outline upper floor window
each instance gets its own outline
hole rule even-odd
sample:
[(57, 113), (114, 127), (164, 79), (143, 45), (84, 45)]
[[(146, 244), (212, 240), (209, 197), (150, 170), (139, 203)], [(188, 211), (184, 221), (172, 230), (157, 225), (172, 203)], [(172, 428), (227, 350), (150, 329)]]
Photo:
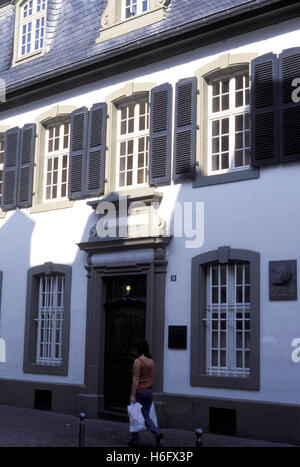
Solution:
[(56, 199), (66, 199), (67, 195), (68, 171), (69, 145), (70, 125), (69, 120), (63, 123), (51, 124), (47, 127), (46, 136), (45, 161), (45, 174), (44, 178), (45, 182), (44, 189), (44, 197), (45, 201)]
[(130, 18), (130, 17), (138, 15), (145, 12), (149, 10), (150, 6), (150, 0), (123, 0), (124, 4), (123, 9), (124, 15), (124, 19)]
[(148, 159), (149, 137), (149, 102), (147, 97), (142, 99), (118, 106), (118, 146), (117, 185), (119, 188), (139, 186), (146, 184), (148, 181)]
[(226, 75), (221, 78), (212, 79), (209, 83), (209, 106), (208, 125), (209, 149), (210, 147), (208, 165), (209, 173), (213, 174), (237, 169), (248, 168), (250, 164), (250, 131), (249, 74), (248, 70), (231, 75)]
[(250, 101), (250, 64), (257, 57), (257, 53), (244, 53), (242, 54), (225, 54), (206, 64), (200, 69), (195, 72), (199, 93), (197, 93), (197, 120), (199, 127), (197, 134), (196, 157), (197, 167), (193, 187), (211, 186), (215, 184), (254, 179), (259, 176), (259, 171), (251, 164), (251, 120), (250, 116), (252, 111)]
[(4, 139), (3, 135), (0, 134), (0, 202), (1, 200), (2, 192), (3, 174), (4, 155)]

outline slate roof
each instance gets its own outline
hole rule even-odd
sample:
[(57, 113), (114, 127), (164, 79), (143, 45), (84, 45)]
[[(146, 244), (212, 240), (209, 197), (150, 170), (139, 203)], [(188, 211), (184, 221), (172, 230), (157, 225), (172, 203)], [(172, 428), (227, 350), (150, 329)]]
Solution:
[(29, 62), (10, 68), (13, 50), (14, 18), (15, 7), (13, 1), (0, 0), (0, 78), (4, 79), (8, 90), (12, 91), (36, 80), (47, 74), (49, 76), (62, 70), (88, 60), (108, 56), (126, 45), (141, 42), (154, 40), (158, 34), (162, 35), (170, 33), (191, 25), (198, 20), (206, 20), (221, 12), (227, 12), (232, 15), (237, 8), (242, 6), (246, 8), (257, 7), (267, 4), (274, 3), (279, 0), (171, 0), (166, 12), (166, 16), (164, 20), (152, 25), (98, 44), (96, 42), (101, 25), (101, 16), (107, 4), (107, 0), (48, 0), (48, 11), (46, 37), (46, 52), (43, 56)]

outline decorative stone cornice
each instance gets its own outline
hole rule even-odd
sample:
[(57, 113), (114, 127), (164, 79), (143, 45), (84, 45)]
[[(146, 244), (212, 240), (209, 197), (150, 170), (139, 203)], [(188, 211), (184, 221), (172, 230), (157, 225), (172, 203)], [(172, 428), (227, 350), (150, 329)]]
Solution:
[[(89, 242), (84, 242), (77, 244), (80, 250), (84, 251), (90, 255), (101, 253), (116, 251), (120, 251), (138, 249), (145, 249), (149, 248), (163, 250), (168, 246), (173, 236), (168, 237), (160, 237), (128, 238), (102, 239), (101, 241)], [(158, 256), (161, 256), (162, 252), (160, 250)]]

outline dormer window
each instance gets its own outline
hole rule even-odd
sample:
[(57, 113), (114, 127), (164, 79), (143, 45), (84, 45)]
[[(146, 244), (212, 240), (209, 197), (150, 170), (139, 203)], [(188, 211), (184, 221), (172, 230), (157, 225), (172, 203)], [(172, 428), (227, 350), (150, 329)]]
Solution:
[(23, 56), (43, 48), (44, 43), (45, 31), (45, 16), (46, 0), (30, 0), (22, 6), (21, 23), (21, 36), (22, 38), (20, 42), (20, 55)]
[(26, 59), (30, 59), (43, 53), (45, 42), (46, 16), (47, 6), (47, 0), (29, 0), (24, 2), (20, 1), (16, 7), (15, 43), (14, 56), (14, 64), (15, 64)]
[(130, 18), (145, 12), (149, 10), (150, 6), (150, 0), (124, 0), (124, 9), (123, 7), (124, 15), (124, 19)]

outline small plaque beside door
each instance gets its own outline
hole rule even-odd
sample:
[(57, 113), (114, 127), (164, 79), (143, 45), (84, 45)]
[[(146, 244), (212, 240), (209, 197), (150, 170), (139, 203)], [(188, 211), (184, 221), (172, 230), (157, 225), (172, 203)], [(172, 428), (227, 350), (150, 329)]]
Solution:
[(187, 346), (187, 326), (169, 326), (168, 341), (168, 348), (171, 349), (186, 350)]
[(297, 300), (297, 260), (288, 260), (286, 261), (271, 261), (269, 264), (269, 299), (272, 301)]

